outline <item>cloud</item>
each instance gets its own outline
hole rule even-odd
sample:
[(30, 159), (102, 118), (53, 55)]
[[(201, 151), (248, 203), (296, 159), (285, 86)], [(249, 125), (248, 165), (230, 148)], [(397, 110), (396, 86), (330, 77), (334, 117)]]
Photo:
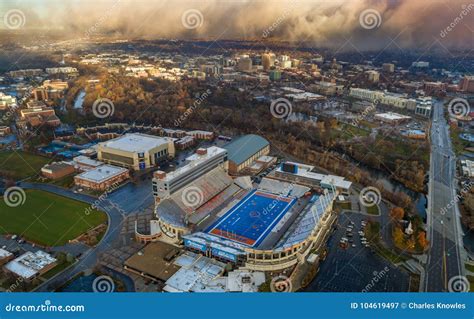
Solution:
[[(56, 0), (42, 1), (31, 1), (5, 2), (0, 5), (1, 12), (14, 8), (24, 10), (26, 18), (25, 28), (35, 28), (59, 30), (72, 37), (81, 37), (85, 35), (111, 35), (123, 37), (152, 39), (157, 38), (213, 39), (278, 40), (299, 42), (303, 41), (322, 46), (338, 46), (349, 41), (351, 46), (361, 50), (381, 48), (389, 44), (405, 48), (428, 46), (436, 39), (445, 47), (471, 47), (474, 27), (474, 4), (463, 0), (348, 0), (322, 1), (318, 0), (218, 1), (184, 1), (146, 0), (60, 1)], [(374, 28), (364, 28), (360, 22), (360, 14), (368, 9), (375, 10), (381, 19), (379, 24)], [(183, 13), (190, 9), (196, 10), (201, 14), (202, 20), (198, 27), (190, 28), (183, 24)], [(440, 32), (452, 23), (467, 8), (472, 8), (445, 37), (440, 38)]]

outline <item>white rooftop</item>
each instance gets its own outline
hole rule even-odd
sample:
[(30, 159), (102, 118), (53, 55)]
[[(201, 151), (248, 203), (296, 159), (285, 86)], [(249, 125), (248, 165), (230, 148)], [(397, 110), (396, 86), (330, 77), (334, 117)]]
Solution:
[[(305, 177), (310, 179), (317, 180), (322, 184), (329, 185), (333, 185), (337, 188), (349, 189), (353, 183), (344, 179), (346, 178), (340, 176), (323, 174), (318, 173), (310, 171), (314, 168), (314, 166), (288, 161), (287, 160), (286, 164), (292, 164), (297, 165), (298, 169), (295, 175)], [(282, 172), (281, 167), (277, 167), (276, 171)], [(287, 171), (283, 173), (288, 173)]]
[(0, 249), (0, 260), (8, 257), (13, 256), (11, 255), (13, 254), (8, 251), (1, 248)]
[(186, 158), (189, 163), (186, 165), (179, 168), (174, 171), (167, 173), (164, 180), (168, 181), (172, 180), (177, 177), (197, 166), (209, 159), (215, 156), (226, 152), (226, 150), (215, 146), (211, 146), (205, 150), (207, 150), (206, 154), (200, 155), (196, 153)]
[(119, 150), (129, 152), (146, 152), (153, 148), (169, 143), (169, 138), (137, 133), (129, 133), (124, 135), (106, 142), (100, 143), (100, 146)]
[(383, 118), (390, 120), (397, 120), (408, 119), (412, 118), (410, 116), (406, 116), (401, 114), (390, 112), (386, 112), (388, 113), (379, 113), (374, 116), (378, 117)]
[(219, 277), (224, 270), (226, 264), (200, 255), (184, 253), (187, 257), (185, 263), (183, 258), (180, 261), (180, 266), (183, 266), (173, 276), (166, 281), (167, 286), (166, 291), (180, 292), (189, 292), (193, 291), (200, 292), (225, 292), (225, 281), (217, 285), (212, 285), (211, 282)]
[(290, 94), (286, 94), (286, 96), (295, 99), (293, 100), (298, 100), (315, 99), (321, 99), (325, 98), (324, 96), (317, 94), (309, 92), (304, 92), (302, 93)]
[(99, 167), (82, 173), (77, 176), (80, 177), (80, 178), (91, 182), (100, 183), (105, 181), (113, 177), (128, 171), (127, 169), (120, 167), (109, 165), (103, 165)]
[(35, 253), (29, 251), (10, 262), (5, 265), (5, 268), (10, 271), (21, 277), (28, 279), (34, 276), (44, 268), (53, 263), (57, 261), (54, 257), (40, 250)]
[(93, 167), (98, 167), (104, 165), (104, 163), (103, 162), (91, 159), (88, 157), (81, 155), (80, 156), (74, 157), (73, 160), (76, 164), (81, 164)]

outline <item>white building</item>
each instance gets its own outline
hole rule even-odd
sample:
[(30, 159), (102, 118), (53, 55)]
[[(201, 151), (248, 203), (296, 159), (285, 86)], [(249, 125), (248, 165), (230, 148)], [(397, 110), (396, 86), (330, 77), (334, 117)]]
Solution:
[(175, 156), (175, 149), (173, 139), (164, 137), (135, 133), (126, 134), (117, 138), (98, 144), (98, 160), (102, 161), (109, 164), (120, 166), (136, 170), (141, 170), (156, 166), (159, 162), (164, 161)]
[(432, 99), (433, 98), (424, 96), (425, 97), (418, 97), (416, 100), (416, 107), (415, 114), (421, 115), (426, 117), (430, 117), (431, 116), (432, 104)]
[(412, 110), (414, 111), (416, 107), (416, 100), (407, 98), (406, 95), (387, 92), (378, 91), (374, 91), (366, 89), (356, 88), (351, 88), (350, 91), (349, 96), (364, 100), (373, 102), (377, 102), (384, 105), (392, 106), (398, 108)]
[(0, 110), (4, 110), (8, 108), (15, 107), (16, 107), (17, 103), (16, 98), (13, 96), (7, 95), (1, 92), (0, 93)]
[(153, 191), (155, 198), (160, 199), (166, 198), (178, 190), (187, 185), (201, 176), (209, 172), (219, 166), (223, 167), (226, 172), (228, 170), (227, 151), (224, 149), (213, 146), (206, 149), (202, 148), (198, 149), (196, 153), (186, 158), (188, 164), (171, 172), (167, 173), (161, 171), (157, 171), (154, 173), (153, 184)]
[(40, 250), (35, 253), (29, 251), (8, 263), (3, 268), (14, 274), (27, 280), (32, 279), (44, 273), (53, 268), (56, 264), (57, 260), (47, 253)]

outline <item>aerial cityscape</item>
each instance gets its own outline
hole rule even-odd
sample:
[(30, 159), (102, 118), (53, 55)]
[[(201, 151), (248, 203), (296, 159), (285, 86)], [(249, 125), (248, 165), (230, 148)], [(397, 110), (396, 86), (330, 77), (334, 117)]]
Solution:
[(109, 0), (101, 1), (9, 0), (0, 2), (0, 292), (63, 293), (112, 292), (279, 293), (284, 292), (447, 293), (474, 292), (474, 3), (460, 0), (213, 1)]

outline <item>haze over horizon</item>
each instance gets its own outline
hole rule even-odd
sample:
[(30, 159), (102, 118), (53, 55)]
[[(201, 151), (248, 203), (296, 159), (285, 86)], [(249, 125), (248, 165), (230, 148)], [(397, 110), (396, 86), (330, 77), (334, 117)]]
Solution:
[(123, 0), (85, 1), (33, 0), (3, 1), (0, 5), (3, 20), (2, 29), (7, 31), (12, 23), (21, 26), (22, 31), (35, 30), (62, 32), (67, 38), (77, 38), (99, 36), (154, 39), (160, 38), (193, 39), (280, 40), (294, 42), (308, 42), (322, 46), (360, 50), (382, 49), (388, 46), (403, 48), (429, 48), (434, 44), (447, 48), (471, 48), (474, 28), (474, 4), (464, 0), (443, 1), (399, 0), (300, 1), (296, 0), (244, 1), (181, 1), (147, 0), (131, 1)]

